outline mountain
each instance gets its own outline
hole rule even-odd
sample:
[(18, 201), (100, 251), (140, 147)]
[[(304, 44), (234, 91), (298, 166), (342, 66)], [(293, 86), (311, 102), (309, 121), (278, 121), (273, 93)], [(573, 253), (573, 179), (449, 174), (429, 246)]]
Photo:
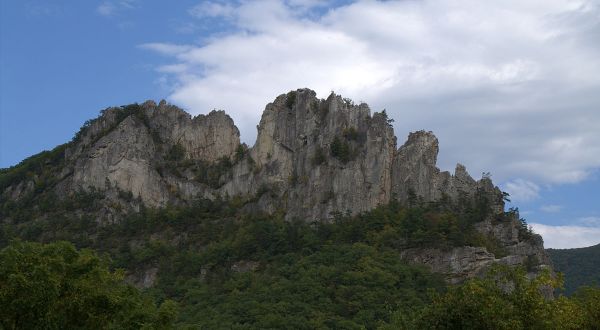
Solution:
[[(98, 118), (86, 122), (71, 142), (31, 157), (14, 167), (2, 170), (0, 180), (2, 223), (4, 240), (15, 236), (15, 231), (29, 235), (38, 240), (51, 240), (42, 228), (52, 218), (88, 220), (102, 226), (119, 223), (129, 216), (151, 209), (163, 210), (172, 207), (192, 207), (197, 200), (232, 201), (242, 213), (280, 215), (288, 221), (330, 222), (338, 215), (356, 216), (394, 202), (404, 205), (428, 204), (478, 205), (486, 210), (470, 225), (481, 239), (466, 245), (443, 248), (432, 246), (405, 246), (400, 256), (405, 260), (425, 265), (435, 272), (443, 273), (449, 283), (458, 283), (481, 274), (492, 264), (525, 265), (533, 274), (550, 267), (541, 237), (528, 231), (516, 211), (504, 212), (504, 195), (487, 176), (475, 181), (459, 163), (454, 174), (437, 169), (438, 140), (431, 132), (421, 131), (411, 133), (405, 143), (399, 147), (390, 120), (385, 112), (371, 114), (368, 105), (353, 102), (333, 93), (326, 99), (318, 99), (311, 89), (299, 89), (279, 96), (265, 107), (259, 126), (256, 143), (251, 148), (240, 142), (239, 131), (230, 117), (222, 110), (194, 117), (175, 106), (151, 101), (103, 110)], [(97, 243), (97, 233), (88, 233), (87, 239)], [(59, 212), (55, 209), (58, 204), (64, 206)]]
[(564, 286), (565, 294), (569, 295), (573, 293), (581, 286), (600, 286), (600, 244), (593, 246), (584, 248), (564, 249), (547, 249), (546, 251), (551, 260), (555, 270), (564, 274), (565, 280)]

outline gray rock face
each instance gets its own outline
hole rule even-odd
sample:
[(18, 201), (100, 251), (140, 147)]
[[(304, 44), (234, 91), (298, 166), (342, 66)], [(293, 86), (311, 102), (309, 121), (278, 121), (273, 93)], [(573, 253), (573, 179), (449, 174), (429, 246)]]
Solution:
[[(379, 204), (388, 202), (390, 198), (391, 168), (396, 142), (392, 128), (381, 113), (371, 116), (367, 104), (356, 105), (333, 94), (326, 100), (318, 100), (312, 90), (299, 90), (286, 95), (282, 95), (267, 106), (260, 122), (256, 144), (249, 152), (254, 169), (250, 169), (247, 162), (240, 163), (234, 170), (233, 180), (223, 187), (222, 192), (231, 195), (255, 194), (260, 187), (266, 187), (271, 193), (262, 197), (260, 201), (268, 211), (278, 208), (285, 208), (288, 218), (328, 219), (333, 211), (357, 213), (371, 209)], [(339, 149), (337, 153), (332, 152), (334, 145)]]
[(170, 202), (181, 200), (190, 200), (198, 196), (212, 197), (211, 192), (198, 182), (158, 171), (165, 165), (164, 159), (169, 157), (169, 152), (175, 145), (182, 148), (182, 158), (192, 161), (203, 161), (211, 163), (223, 158), (231, 158), (240, 144), (239, 131), (230, 117), (222, 111), (213, 111), (206, 115), (201, 115), (193, 118), (181, 109), (162, 102), (157, 106), (151, 100), (142, 105), (136, 114), (131, 114), (119, 122), (118, 118), (122, 109), (112, 108), (105, 110), (101, 116), (93, 122), (81, 137), (79, 142), (67, 151), (67, 159), (73, 159), (72, 174), (61, 186), (63, 190), (89, 189), (91, 187), (101, 190), (114, 189), (132, 193), (134, 197), (138, 197), (146, 204), (152, 206), (163, 206)]
[[(431, 271), (444, 274), (448, 282), (453, 284), (460, 283), (468, 279), (480, 276), (486, 272), (490, 266), (496, 263), (512, 266), (525, 265), (531, 279), (542, 270), (546, 268), (551, 269), (551, 263), (543, 247), (543, 241), (540, 236), (534, 234), (527, 238), (521, 237), (518, 229), (520, 224), (518, 214), (513, 214), (508, 221), (495, 221), (492, 216), (475, 225), (477, 231), (484, 235), (494, 237), (498, 242), (505, 255), (496, 256), (488, 251), (483, 247), (459, 247), (445, 250), (426, 248), (421, 249), (415, 248), (402, 251), (402, 258), (407, 261), (426, 265)], [(550, 291), (547, 296), (552, 296)]]
[[(283, 210), (288, 218), (326, 220), (335, 212), (356, 214), (390, 202), (392, 196), (406, 202), (412, 194), (428, 201), (446, 197), (454, 199), (471, 196), (478, 191), (487, 191), (498, 203), (498, 210), (503, 208), (500, 191), (487, 179), (473, 180), (462, 165), (458, 164), (454, 175), (439, 170), (436, 166), (438, 142), (432, 132), (412, 132), (403, 146), (396, 150), (396, 137), (385, 113), (372, 113), (366, 104), (356, 104), (333, 93), (325, 100), (316, 98), (315, 91), (300, 89), (278, 97), (266, 107), (259, 125), (256, 143), (246, 151), (240, 144), (239, 131), (230, 117), (220, 110), (193, 117), (182, 110), (163, 101), (157, 105), (151, 100), (133, 109), (109, 108), (97, 119), (92, 121), (65, 154), (71, 165), (65, 172), (66, 179), (60, 185), (63, 192), (93, 187), (100, 190), (113, 189), (129, 192), (149, 206), (163, 206), (169, 203), (184, 203), (197, 197), (212, 198), (219, 196), (253, 196), (256, 201), (248, 206), (249, 210), (269, 212)], [(206, 179), (203, 174), (211, 171), (213, 177)]]
[(402, 251), (401, 256), (405, 261), (422, 264), (430, 268), (431, 271), (445, 274), (447, 282), (454, 284), (459, 283), (467, 279), (482, 275), (489, 266), (496, 261), (495, 256), (482, 247), (473, 247), (468, 246), (464, 247), (459, 247), (446, 251), (435, 249), (410, 249)]
[(239, 132), (232, 119), (222, 111), (212, 111), (207, 115), (199, 115), (193, 118), (184, 111), (163, 101), (157, 106), (150, 101), (141, 105), (147, 115), (150, 129), (157, 133), (161, 141), (165, 142), (169, 145), (180, 144), (185, 150), (185, 157), (189, 159), (202, 160), (213, 162), (225, 157), (230, 158), (240, 144)]
[(124, 120), (111, 132), (101, 138), (86, 151), (84, 157), (78, 158), (75, 164), (72, 180), (74, 185), (82, 188), (93, 187), (100, 189), (115, 187), (125, 191), (129, 191), (151, 205), (163, 205), (168, 198), (168, 192), (152, 162), (156, 152), (156, 147), (148, 130), (141, 122), (131, 115)]
[(504, 205), (501, 191), (493, 185), (490, 179), (485, 177), (478, 181), (474, 180), (467, 172), (465, 167), (461, 164), (457, 164), (454, 175), (447, 172), (441, 172), (436, 165), (439, 148), (438, 140), (431, 132), (420, 131), (410, 134), (406, 143), (398, 149), (394, 158), (392, 182), (392, 191), (401, 200), (408, 200), (411, 193), (422, 198), (426, 201), (440, 200), (445, 197), (455, 200), (462, 198), (472, 198), (477, 192), (484, 193), (491, 200), (494, 210), (499, 213), (503, 211)]
[[(239, 131), (231, 118), (222, 111), (213, 111), (206, 115), (192, 116), (182, 110), (163, 101), (157, 104), (150, 100), (141, 105), (105, 109), (99, 118), (89, 122), (65, 151), (66, 165), (61, 174), (56, 190), (58, 196), (67, 196), (74, 191), (93, 188), (105, 191), (117, 203), (123, 191), (149, 206), (164, 206), (169, 203), (184, 204), (196, 198), (239, 197), (246, 200), (246, 210), (272, 213), (278, 211), (284, 212), (287, 218), (328, 221), (333, 212), (356, 214), (390, 202), (394, 198), (402, 202), (417, 198), (426, 201), (471, 199), (483, 195), (492, 202), (494, 215), (504, 212), (503, 194), (486, 176), (476, 182), (467, 172), (463, 165), (458, 164), (453, 174), (440, 171), (436, 164), (439, 147), (437, 138), (430, 132), (420, 131), (409, 134), (407, 141), (399, 148), (392, 128), (385, 113), (371, 113), (367, 104), (356, 104), (333, 93), (325, 100), (317, 98), (314, 90), (300, 89), (280, 96), (266, 106), (259, 125), (256, 143), (250, 148), (240, 144)], [(447, 274), (450, 282), (457, 282), (477, 275), (493, 262), (512, 264), (531, 264), (539, 269), (549, 264), (541, 238), (535, 235), (526, 240), (519, 237), (519, 220), (517, 215), (510, 221), (496, 222), (493, 216), (476, 225), (479, 232), (497, 238), (509, 256), (500, 258), (480, 247), (465, 247), (444, 251), (432, 249), (412, 249), (404, 252), (405, 259), (422, 263)], [(15, 200), (33, 189), (33, 182), (24, 181), (7, 188), (2, 195)], [(107, 206), (104, 216), (111, 221), (116, 218)]]

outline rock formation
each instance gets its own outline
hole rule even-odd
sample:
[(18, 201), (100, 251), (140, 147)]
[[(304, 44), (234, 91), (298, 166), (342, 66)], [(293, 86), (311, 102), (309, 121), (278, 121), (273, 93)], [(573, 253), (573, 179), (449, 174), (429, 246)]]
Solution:
[[(454, 174), (437, 169), (438, 141), (432, 132), (421, 131), (409, 134), (407, 141), (398, 149), (394, 132), (385, 112), (372, 114), (367, 104), (356, 104), (333, 93), (326, 99), (318, 99), (313, 90), (301, 89), (279, 96), (265, 107), (259, 126), (256, 143), (250, 148), (240, 143), (239, 132), (232, 119), (221, 110), (193, 117), (180, 109), (162, 100), (158, 105), (151, 100), (139, 105), (105, 109), (97, 119), (87, 123), (65, 150), (65, 165), (54, 188), (57, 195), (64, 197), (75, 191), (94, 189), (106, 192), (117, 201), (123, 191), (148, 206), (159, 207), (169, 204), (184, 204), (197, 198), (235, 197), (245, 199), (247, 211), (282, 212), (289, 218), (327, 221), (334, 212), (358, 214), (395, 199), (405, 203), (414, 197), (425, 201), (471, 199), (483, 193), (491, 202), (496, 215), (504, 212), (503, 193), (487, 178), (475, 181), (459, 163)], [(479, 274), (490, 262), (499, 261), (509, 264), (524, 263), (526, 258), (535, 258), (540, 266), (548, 264), (539, 235), (525, 242), (518, 237), (518, 215), (509, 222), (495, 223), (492, 217), (477, 225), (480, 232), (498, 238), (510, 255), (499, 259), (484, 248), (466, 247), (450, 251), (422, 250), (404, 251), (406, 259), (423, 263), (435, 270), (448, 273), (452, 282)], [(5, 188), (2, 196), (15, 200), (32, 189), (32, 182), (23, 181)]]

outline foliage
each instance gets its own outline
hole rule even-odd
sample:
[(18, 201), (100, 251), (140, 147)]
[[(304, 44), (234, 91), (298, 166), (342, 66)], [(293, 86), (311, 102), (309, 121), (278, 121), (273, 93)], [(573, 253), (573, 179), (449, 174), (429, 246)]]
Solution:
[(227, 157), (223, 157), (216, 162), (212, 163), (200, 161), (195, 164), (197, 166), (192, 170), (196, 173), (195, 180), (205, 184), (213, 188), (219, 188), (222, 184), (221, 177), (230, 171), (233, 166), (233, 163)]
[(92, 120), (87, 120), (77, 133), (74, 136), (71, 143), (80, 143), (84, 136), (88, 134), (89, 130), (94, 123), (108, 111), (113, 111), (115, 114), (115, 119), (112, 125), (100, 132), (95, 136), (92, 137), (92, 139), (97, 140), (111, 131), (115, 128), (124, 120), (131, 115), (135, 115), (138, 119), (142, 120), (147, 125), (147, 119), (145, 115), (142, 110), (142, 108), (139, 104), (135, 103), (133, 104), (125, 105), (120, 107), (108, 108), (101, 111), (101, 115), (97, 118)]
[(342, 130), (341, 138), (336, 136), (333, 140), (330, 146), (330, 151), (332, 156), (340, 160), (342, 163), (346, 163), (356, 158), (358, 154), (358, 147), (366, 141), (366, 132), (359, 132), (356, 127), (347, 127)]
[(354, 151), (349, 143), (345, 140), (341, 139), (336, 136), (330, 145), (331, 155), (336, 158), (340, 160), (341, 162), (346, 163), (351, 160), (355, 157)]
[(235, 157), (235, 161), (238, 162), (242, 160), (246, 155), (248, 152), (248, 148), (246, 144), (241, 144), (236, 148)]
[(383, 109), (381, 113), (381, 114), (387, 123), (388, 125), (392, 125), (392, 124), (394, 121), (394, 119), (388, 117), (388, 115), (386, 109)]
[[(43, 151), (24, 160), (20, 163), (9, 168), (0, 169), (0, 193), (12, 185), (22, 182), (26, 184), (29, 182), (33, 182), (33, 190), (23, 199), (28, 200), (34, 199), (39, 195), (55, 185), (59, 179), (59, 175), (63, 169), (65, 164), (65, 153), (69, 147), (71, 147), (82, 140), (97, 119), (86, 121), (80, 131), (76, 133), (72, 141), (68, 143), (58, 146), (50, 151)], [(110, 108), (102, 111), (102, 115), (109, 110), (114, 111), (115, 115), (115, 120), (113, 124), (91, 138), (96, 140), (107, 134), (119, 125), (118, 124), (133, 114), (147, 125), (147, 119), (142, 110), (141, 106), (136, 103), (116, 108)]]
[(47, 329), (86, 328), (96, 329), (107, 328), (138, 329), (143, 327), (162, 329), (170, 327), (176, 317), (176, 305), (171, 301), (166, 301), (158, 308), (134, 288), (123, 283), (123, 272), (110, 272), (105, 261), (89, 250), (77, 251), (71, 243), (59, 242), (46, 245), (17, 241), (0, 251), (0, 307), (0, 322), (3, 329), (24, 329), (43, 328)]
[(180, 161), (184, 159), (186, 150), (185, 149), (180, 143), (177, 143), (170, 148), (167, 155), (167, 160), (172, 161)]
[(569, 295), (575, 292), (576, 289), (581, 286), (591, 286), (600, 287), (600, 265), (597, 260), (600, 260), (600, 244), (591, 247), (572, 249), (546, 249), (556, 271), (564, 273), (565, 277), (565, 294)]
[(342, 136), (348, 141), (354, 141), (362, 143), (366, 140), (366, 133), (362, 132), (360, 132), (354, 127), (348, 127), (343, 129)]
[[(331, 222), (312, 222), (301, 219), (286, 221), (281, 214), (270, 215), (248, 214), (241, 211), (249, 200), (240, 196), (213, 200), (198, 199), (187, 205), (170, 205), (159, 209), (140, 207), (139, 212), (124, 214), (121, 221), (110, 225), (97, 223), (95, 217), (102, 207), (103, 193), (99, 191), (78, 192), (66, 200), (44, 194), (26, 204), (2, 205), (13, 222), (0, 224), (0, 244), (4, 246), (15, 237), (44, 242), (68, 240), (80, 248), (91, 248), (111, 256), (111, 267), (126, 269), (128, 273), (137, 274), (150, 267), (158, 269), (157, 280), (148, 292), (152, 300), (134, 291), (126, 298), (138, 301), (120, 309), (124, 313), (136, 306), (144, 306), (138, 316), (155, 325), (161, 317), (167, 324), (176, 310), (172, 303), (164, 302), (160, 308), (153, 307), (151, 300), (161, 302), (170, 299), (177, 302), (180, 312), (176, 322), (176, 327), (205, 328), (340, 328), (351, 329), (398, 328), (491, 327), (538, 328), (555, 324), (568, 328), (592, 328), (597, 323), (598, 292), (594, 289), (584, 290), (570, 298), (560, 297), (554, 302), (540, 301), (535, 284), (558, 285), (554, 278), (542, 277), (533, 285), (505, 270), (498, 271), (491, 277), (468, 282), (464, 286), (447, 288), (441, 278), (420, 267), (403, 263), (399, 254), (403, 249), (415, 247), (447, 249), (457, 246), (484, 246), (499, 258), (506, 253), (493, 237), (483, 236), (473, 229), (474, 224), (490, 216), (490, 203), (483, 194), (453, 202), (446, 198), (434, 203), (426, 203), (415, 196), (408, 206), (394, 202), (355, 216), (334, 213)], [(53, 254), (47, 254), (31, 262), (40, 267), (54, 262)], [(111, 282), (116, 296), (125, 290), (120, 282)], [(517, 283), (514, 291), (508, 292), (498, 288), (511, 287), (502, 277)], [(241, 271), (235, 266), (252, 263), (257, 267)], [(272, 192), (273, 187), (263, 187), (262, 193)], [(503, 221), (515, 215), (508, 214), (496, 220)], [(125, 317), (115, 317), (109, 319), (120, 323)], [(107, 271), (111, 278), (121, 273)], [(103, 268), (107, 261), (97, 257)], [(79, 255), (94, 254), (84, 249)]]
[(287, 108), (292, 109), (294, 105), (296, 102), (297, 96), (297, 92), (295, 91), (291, 91), (287, 93), (286, 98), (285, 104)]
[(319, 328), (374, 329), (380, 321), (389, 319), (389, 309), (410, 305), (421, 305), (426, 297), (426, 287), (439, 288), (443, 286), (442, 281), (421, 269), (403, 264), (395, 251), (381, 251), (363, 244), (347, 245), (326, 245), (314, 252), (276, 254), (262, 272), (234, 273), (224, 280), (211, 279), (208, 284), (195, 284), (196, 288), (187, 292), (181, 302), (186, 306), (182, 314), (188, 317), (187, 324), (207, 328), (233, 328), (247, 326), (257, 329), (274, 328), (312, 329)]
[(59, 167), (64, 163), (65, 151), (69, 144), (63, 144), (50, 151), (44, 151), (38, 154), (32, 156), (24, 160), (18, 164), (9, 168), (0, 169), (0, 191), (3, 191), (11, 185), (28, 180), (34, 180), (36, 185), (36, 190), (43, 190), (43, 188), (54, 183), (55, 177), (55, 169)]
[(315, 153), (312, 160), (313, 165), (318, 166), (322, 164), (326, 161), (326, 156), (322, 148), (321, 147), (317, 147), (315, 151)]
[(450, 287), (445, 294), (433, 294), (431, 304), (420, 308), (414, 308), (410, 311), (402, 310), (395, 313), (391, 322), (381, 329), (597, 329), (600, 320), (598, 317), (600, 290), (584, 291), (579, 300), (562, 297), (553, 300), (547, 299), (543, 292), (561, 286), (561, 278), (552, 276), (546, 271), (533, 280), (529, 280), (524, 269), (512, 269), (505, 266), (496, 266), (482, 279), (473, 279), (460, 286)]

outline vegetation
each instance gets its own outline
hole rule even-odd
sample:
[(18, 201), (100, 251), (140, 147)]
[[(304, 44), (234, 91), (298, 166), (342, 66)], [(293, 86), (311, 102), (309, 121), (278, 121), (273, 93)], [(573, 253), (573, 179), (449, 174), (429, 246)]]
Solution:
[[(38, 193), (18, 201), (0, 201), (0, 260), (0, 298), (2, 327), (7, 328), (160, 328), (228, 328), (261, 329), (268, 328), (419, 329), (502, 328), (527, 329), (595, 329), (600, 322), (600, 290), (591, 288), (582, 289), (571, 297), (545, 301), (540, 288), (560, 287), (560, 280), (544, 275), (533, 281), (525, 280), (524, 270), (498, 269), (482, 279), (476, 279), (459, 286), (447, 287), (442, 278), (421, 267), (401, 262), (400, 251), (409, 248), (450, 249), (457, 246), (484, 246), (498, 257), (507, 255), (497, 240), (476, 232), (473, 225), (491, 215), (490, 204), (483, 192), (473, 199), (463, 196), (455, 203), (446, 198), (434, 203), (425, 203), (412, 192), (406, 206), (395, 202), (356, 216), (334, 213), (331, 222), (285, 221), (279, 212), (271, 216), (241, 212), (248, 200), (238, 196), (212, 201), (201, 199), (187, 205), (170, 205), (161, 209), (146, 208), (127, 192), (118, 192), (122, 199), (140, 206), (139, 212), (120, 213), (121, 221), (112, 224), (98, 223), (96, 217), (109, 201), (100, 190), (80, 191), (60, 200), (46, 188)], [(190, 163), (175, 156), (174, 165), (197, 172), (197, 180), (218, 187), (221, 178), (233, 165), (227, 158), (214, 165)], [(141, 293), (123, 282), (124, 272), (139, 277), (149, 268), (158, 270), (155, 285)], [(46, 164), (60, 164), (60, 158), (44, 156), (21, 168), (30, 168), (39, 178)], [(351, 144), (361, 139), (349, 129), (339, 140)], [(518, 214), (512, 210), (493, 221), (507, 221)], [(46, 245), (20, 242), (14, 239), (51, 243)], [(521, 235), (531, 234), (524, 221)], [(274, 187), (263, 187), (259, 194), (269, 193)], [(334, 197), (331, 191), (322, 198), (325, 202)], [(110, 258), (99, 258), (92, 249)], [(246, 156), (241, 149), (237, 162)], [(117, 213), (120, 206), (116, 204), (110, 207)]]
[[(412, 247), (436, 247), (444, 249), (454, 246), (485, 243), (486, 239), (469, 228), (488, 214), (485, 207), (476, 203), (458, 205), (451, 203), (416, 203), (410, 207), (393, 203), (354, 217), (336, 213), (331, 223), (296, 221), (284, 221), (281, 215), (268, 216), (258, 215), (252, 216), (239, 212), (245, 201), (237, 197), (225, 200), (199, 200), (188, 206), (171, 206), (160, 209), (142, 208), (139, 212), (127, 214), (121, 222), (103, 226), (92, 219), (101, 206), (102, 191), (76, 193), (69, 201), (54, 200), (43, 208), (29, 206), (31, 219), (44, 215), (44, 220), (3, 223), (0, 233), (0, 244), (5, 245), (14, 238), (45, 242), (68, 239), (81, 248), (93, 248), (112, 257), (111, 266), (136, 274), (150, 267), (158, 267), (158, 277), (154, 287), (147, 292), (157, 303), (171, 298), (179, 303), (181, 311), (176, 325), (184, 326), (274, 328), (284, 327), (301, 328), (373, 328), (391, 321), (392, 311), (426, 305), (432, 300), (427, 291), (444, 292), (445, 285), (441, 278), (420, 267), (405, 264), (400, 261), (400, 249)], [(258, 268), (244, 272), (235, 271), (235, 264), (255, 263)], [(72, 213), (73, 209), (83, 210), (83, 214)], [(11, 212), (23, 212), (20, 207)]]
[(2, 329), (54, 329), (77, 328), (99, 329), (106, 328), (133, 329), (145, 328), (150, 329), (168, 329), (176, 318), (176, 304), (170, 300), (166, 300), (157, 308), (150, 298), (141, 295), (134, 287), (123, 284), (123, 271), (109, 272), (107, 261), (100, 258), (90, 250), (77, 251), (72, 244), (65, 242), (58, 242), (46, 245), (16, 241), (0, 251), (0, 319)]
[(171, 147), (167, 155), (167, 160), (172, 161), (180, 161), (184, 159), (186, 150), (185, 149), (179, 142)]
[(561, 272), (565, 275), (565, 294), (570, 295), (574, 293), (576, 289), (582, 286), (591, 286), (600, 287), (600, 265), (598, 262), (600, 259), (600, 244), (591, 247), (572, 249), (548, 249), (546, 250), (553, 263), (555, 270)]
[(297, 92), (295, 91), (289, 91), (286, 96), (286, 100), (285, 104), (287, 108), (292, 109), (294, 105), (296, 102), (297, 96)]
[[(114, 129), (124, 120), (131, 115), (135, 115), (139, 119), (143, 121), (147, 125), (147, 119), (145, 115), (142, 110), (142, 108), (139, 104), (135, 103), (115, 108), (108, 108), (102, 111), (101, 112), (101, 116), (105, 114), (105, 112), (110, 110), (115, 112), (115, 120), (113, 124), (92, 138), (96, 140), (100, 138), (108, 133)], [(92, 120), (87, 120), (77, 133), (75, 135), (72, 140), (72, 143), (79, 143), (82, 139), (88, 132), (93, 123), (99, 119), (94, 119)]]
[(247, 155), (248, 151), (248, 146), (244, 143), (242, 144), (241, 144), (236, 148), (235, 157), (235, 161), (238, 162), (242, 160)]
[(321, 147), (317, 147), (315, 151), (315, 153), (312, 160), (313, 165), (318, 166), (326, 162), (326, 157), (325, 153)]
[(13, 167), (0, 169), (0, 191), (3, 191), (11, 185), (29, 180), (33, 180), (35, 184), (35, 190), (40, 191), (54, 183), (56, 178), (56, 170), (64, 163), (65, 151), (69, 144), (63, 144), (50, 151), (44, 151), (28, 158)]
[(342, 132), (342, 137), (343, 135), (345, 139), (349, 141), (357, 141), (360, 139), (361, 135), (356, 128), (357, 127), (346, 127)]
[(352, 147), (349, 142), (344, 139), (341, 139), (336, 136), (332, 142), (330, 148), (332, 156), (338, 159), (343, 163), (346, 163), (355, 158), (355, 151)]
[(524, 269), (497, 266), (482, 279), (473, 279), (462, 285), (450, 287), (448, 291), (442, 294), (434, 293), (430, 304), (408, 310), (402, 310), (395, 312), (390, 323), (381, 329), (526, 329), (598, 329), (600, 324), (600, 289), (583, 288), (572, 300), (563, 296), (553, 300), (547, 299), (542, 288), (551, 289), (561, 287), (561, 277), (552, 277), (548, 271), (529, 281)]
[(221, 177), (230, 171), (233, 166), (233, 163), (227, 157), (223, 157), (216, 162), (212, 163), (201, 161), (197, 162), (195, 167), (193, 170), (195, 174), (195, 180), (216, 189), (222, 186)]
[(342, 133), (341, 138), (336, 136), (331, 143), (330, 148), (331, 155), (339, 160), (343, 163), (346, 163), (356, 158), (358, 154), (360, 145), (364, 144), (366, 140), (366, 133), (360, 132), (354, 127), (348, 127), (343, 129)]

